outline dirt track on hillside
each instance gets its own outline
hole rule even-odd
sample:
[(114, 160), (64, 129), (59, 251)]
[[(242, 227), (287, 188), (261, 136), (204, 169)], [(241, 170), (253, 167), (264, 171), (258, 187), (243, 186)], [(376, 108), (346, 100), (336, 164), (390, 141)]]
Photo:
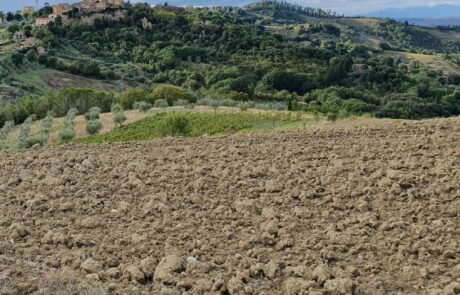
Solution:
[(164, 140), (146, 143), (88, 146), (68, 146), (39, 150), (0, 153), (0, 294), (129, 294), (460, 294), (460, 118), (417, 122), (396, 122), (364, 127), (337, 127), (297, 132), (190, 139)]

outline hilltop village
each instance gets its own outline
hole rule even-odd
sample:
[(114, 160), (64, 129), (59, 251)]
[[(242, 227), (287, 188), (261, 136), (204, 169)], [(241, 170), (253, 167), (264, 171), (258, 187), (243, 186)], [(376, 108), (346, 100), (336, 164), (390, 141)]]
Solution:
[[(65, 17), (66, 14), (72, 11), (77, 11), (93, 13), (103, 11), (109, 8), (120, 8), (124, 4), (124, 0), (86, 0), (75, 4), (63, 3), (57, 4), (52, 6), (53, 13), (46, 17), (38, 18), (36, 20), (36, 26), (43, 26), (55, 20), (57, 16)], [(33, 7), (25, 7), (23, 10), (23, 14), (26, 12), (33, 12)]]

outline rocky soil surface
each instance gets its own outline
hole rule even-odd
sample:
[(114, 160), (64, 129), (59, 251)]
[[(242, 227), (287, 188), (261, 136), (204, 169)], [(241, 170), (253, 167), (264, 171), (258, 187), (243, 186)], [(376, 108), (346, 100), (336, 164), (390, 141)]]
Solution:
[(152, 142), (86, 146), (68, 146), (19, 152), (0, 152), (0, 294), (322, 294), (460, 294), (460, 118), (411, 122), (392, 122), (366, 127), (350, 126), (293, 132), (208, 138), (163, 140)]

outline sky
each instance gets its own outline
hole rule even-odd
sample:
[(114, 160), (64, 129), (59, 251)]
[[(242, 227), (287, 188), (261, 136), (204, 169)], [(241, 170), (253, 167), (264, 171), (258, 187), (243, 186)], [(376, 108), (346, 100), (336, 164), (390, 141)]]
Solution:
[[(370, 12), (374, 12), (388, 8), (399, 8), (417, 6), (431, 6), (439, 4), (451, 4), (460, 6), (460, 0), (293, 0), (291, 1), (305, 6), (316, 7), (333, 10), (341, 14), (352, 15), (364, 14)], [(13, 11), (18, 10), (24, 6), (34, 6), (36, 0), (0, 0), (0, 10), (5, 11)], [(181, 0), (178, 2), (197, 5), (201, 5), (211, 3), (217, 6), (221, 5), (238, 4), (254, 2), (255, 0), (191, 0)], [(46, 1), (52, 4), (64, 2), (79, 2), (75, 0), (39, 0), (39, 6), (43, 6)], [(153, 0), (134, 0), (130, 2), (137, 2), (161, 3), (165, 1)], [(175, 0), (171, 0), (167, 3), (174, 3)]]

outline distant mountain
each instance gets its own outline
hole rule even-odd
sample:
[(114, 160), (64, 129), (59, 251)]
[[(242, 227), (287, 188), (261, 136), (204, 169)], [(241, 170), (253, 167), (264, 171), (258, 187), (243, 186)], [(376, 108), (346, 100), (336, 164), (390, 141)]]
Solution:
[(416, 18), (402, 19), (398, 19), (396, 20), (403, 21), (407, 21), (409, 24), (427, 27), (446, 26), (460, 26), (460, 17), (445, 17), (441, 18)]
[(382, 17), (398, 19), (415, 19), (438, 18), (460, 18), (460, 7), (455, 5), (443, 4), (444, 5), (428, 6), (413, 7), (401, 8), (389, 8), (384, 10), (371, 13), (365, 15), (365, 16), (378, 17)]

